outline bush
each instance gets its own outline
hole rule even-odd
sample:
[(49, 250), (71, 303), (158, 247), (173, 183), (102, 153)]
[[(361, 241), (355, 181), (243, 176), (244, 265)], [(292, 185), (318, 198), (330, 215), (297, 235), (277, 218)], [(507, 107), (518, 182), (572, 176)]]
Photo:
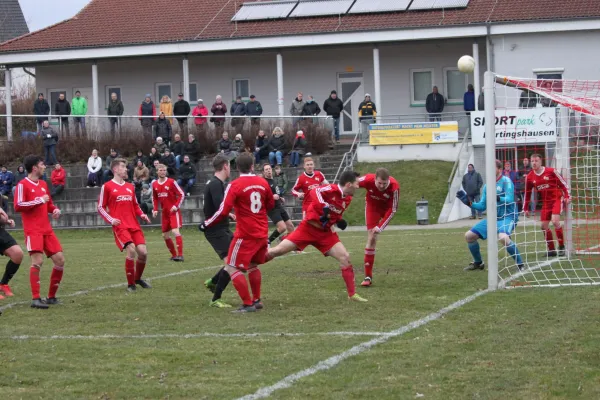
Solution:
[[(33, 104), (37, 98), (34, 90), (24, 88), (18, 97), (12, 101), (12, 114), (17, 115), (33, 115)], [(33, 132), (37, 132), (37, 126), (34, 118), (20, 117), (13, 117), (13, 131), (14, 137), (24, 131)], [(6, 137), (7, 128), (6, 125), (6, 118), (2, 117), (0, 120), (0, 135)], [(0, 106), (0, 115), (6, 115), (6, 104), (2, 103)]]

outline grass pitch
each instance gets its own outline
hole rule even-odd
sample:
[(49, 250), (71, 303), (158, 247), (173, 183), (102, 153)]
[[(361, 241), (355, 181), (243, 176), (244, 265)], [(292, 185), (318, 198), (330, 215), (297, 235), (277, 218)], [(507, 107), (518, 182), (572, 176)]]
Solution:
[[(158, 230), (147, 230), (149, 262), (145, 272), (155, 288), (126, 294), (122, 254), (117, 251), (110, 230), (58, 232), (67, 256), (64, 279), (59, 295), (65, 303), (45, 311), (29, 309), (28, 257), (12, 283), (16, 297), (0, 301), (0, 307), (17, 302), (25, 302), (5, 310), (0, 322), (0, 391), (4, 399), (231, 399), (244, 396), (368, 340), (426, 316), (487, 286), (487, 273), (461, 271), (470, 258), (463, 239), (464, 230), (386, 231), (379, 240), (373, 288), (357, 290), (369, 300), (367, 304), (349, 303), (337, 265), (309, 248), (307, 254), (284, 257), (262, 267), (264, 311), (238, 316), (225, 310), (208, 308), (210, 296), (201, 283), (219, 269), (219, 261), (198, 231), (184, 230), (186, 263), (172, 263)], [(600, 399), (600, 322), (598, 286), (573, 288), (508, 290), (487, 294), (439, 319), (299, 381), (290, 388), (274, 392), (273, 399)], [(358, 231), (342, 234), (356, 267), (357, 285), (362, 278), (362, 259), (366, 235)], [(51, 265), (47, 262), (42, 269), (42, 287), (47, 290)], [(237, 306), (237, 293), (229, 287), (223, 299)]]

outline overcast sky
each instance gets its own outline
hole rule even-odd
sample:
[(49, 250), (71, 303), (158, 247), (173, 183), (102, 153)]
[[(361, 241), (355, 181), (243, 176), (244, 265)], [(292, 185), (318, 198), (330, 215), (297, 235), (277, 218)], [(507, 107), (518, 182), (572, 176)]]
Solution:
[(89, 0), (19, 0), (25, 19), (31, 32), (41, 29), (72, 17), (82, 9), (86, 5), (91, 1)]

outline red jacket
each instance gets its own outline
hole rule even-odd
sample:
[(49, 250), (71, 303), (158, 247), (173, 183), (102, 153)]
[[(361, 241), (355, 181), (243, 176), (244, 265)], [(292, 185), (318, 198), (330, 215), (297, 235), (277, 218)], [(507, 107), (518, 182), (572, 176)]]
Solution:
[(203, 124), (207, 122), (208, 109), (204, 106), (200, 107), (201, 106), (197, 106), (193, 109), (192, 114), (192, 116), (198, 117), (194, 119), (195, 125), (199, 125)]
[(60, 185), (65, 186), (66, 178), (66, 174), (65, 169), (61, 167), (59, 170), (53, 169), (51, 175), (51, 182), (53, 186), (57, 186)]

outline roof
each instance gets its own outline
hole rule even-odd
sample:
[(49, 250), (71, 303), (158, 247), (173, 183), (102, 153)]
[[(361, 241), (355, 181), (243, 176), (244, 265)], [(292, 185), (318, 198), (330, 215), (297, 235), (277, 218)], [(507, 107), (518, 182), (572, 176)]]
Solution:
[(459, 26), (485, 23), (557, 20), (600, 17), (600, 0), (471, 0), (466, 8), (462, 9), (395, 12), (372, 14), (348, 14), (341, 17), (335, 16), (241, 22), (237, 23), (230, 21), (243, 3), (238, 0), (126, 0), (92, 0), (85, 8), (72, 18), (46, 28), (0, 44), (0, 52), (19, 52), (81, 48), (96, 48), (143, 44), (185, 42), (214, 39), (230, 39), (246, 37), (266, 37), (341, 32), (371, 31), (395, 29)]
[(0, 43), (23, 35), (29, 33), (29, 30), (20, 6), (18, 0), (0, 0)]

